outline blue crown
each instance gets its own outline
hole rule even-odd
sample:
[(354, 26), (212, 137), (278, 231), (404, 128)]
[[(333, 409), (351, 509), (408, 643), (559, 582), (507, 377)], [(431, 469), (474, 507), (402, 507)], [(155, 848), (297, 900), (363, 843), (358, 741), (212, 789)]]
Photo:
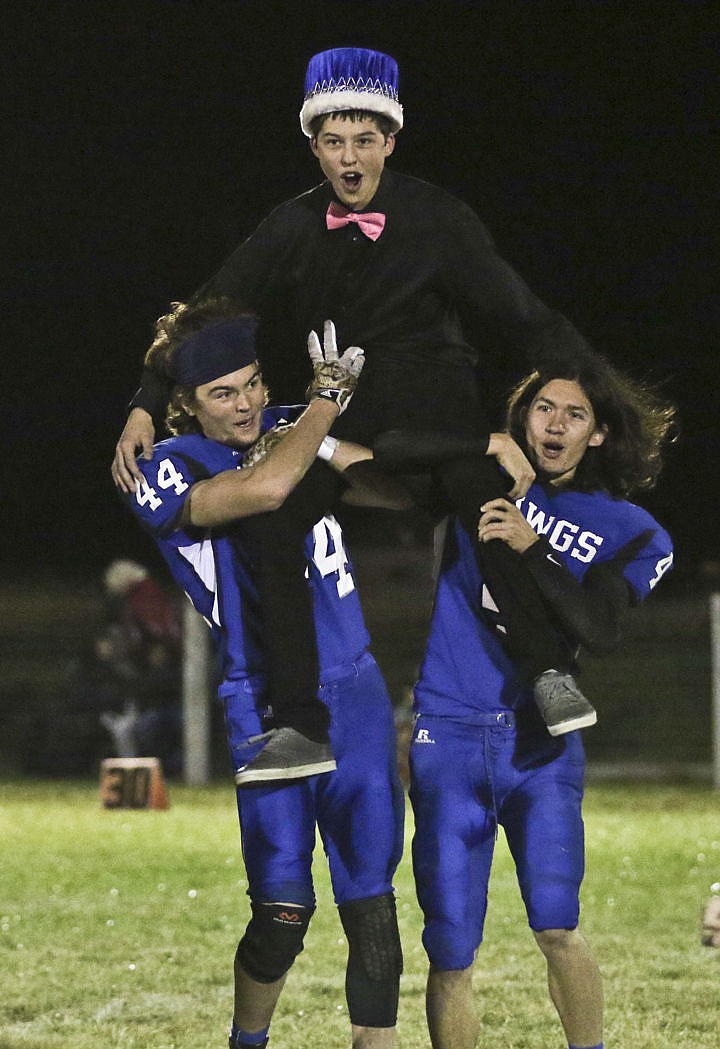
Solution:
[(398, 100), (398, 66), (394, 59), (380, 52), (359, 48), (337, 48), (316, 54), (309, 62), (306, 74), (304, 102), (300, 112), (301, 127), (306, 136), (311, 137), (310, 122), (318, 116), (343, 110), (363, 110), (381, 114), (388, 118), (393, 132), (398, 132), (403, 125), (403, 109)]

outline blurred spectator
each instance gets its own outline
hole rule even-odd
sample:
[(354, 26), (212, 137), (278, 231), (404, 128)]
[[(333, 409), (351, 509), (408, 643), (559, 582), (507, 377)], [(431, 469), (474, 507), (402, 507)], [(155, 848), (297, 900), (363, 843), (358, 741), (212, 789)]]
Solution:
[(116, 756), (158, 756), (168, 774), (180, 773), (182, 764), (181, 675), (181, 623), (177, 607), (160, 584), (152, 578), (145, 567), (132, 561), (120, 559), (111, 563), (105, 571), (103, 579), (107, 602), (108, 626), (96, 641), (96, 651), (99, 659), (107, 664), (113, 676), (122, 682), (123, 699), (122, 708), (105, 711), (100, 720), (112, 736)]
[(85, 774), (94, 770), (103, 757), (158, 756), (167, 775), (182, 772), (181, 621), (175, 602), (142, 565), (124, 559), (110, 563), (102, 577), (104, 605), (97, 636), (86, 639), (78, 652), (68, 661), (65, 679), (54, 702), (32, 721), (25, 751), (24, 769), (31, 773), (61, 776)]
[(138, 649), (145, 648), (151, 653), (153, 646), (159, 646), (163, 656), (173, 650), (179, 652), (182, 632), (178, 610), (161, 585), (151, 578), (147, 569), (133, 561), (120, 559), (111, 563), (105, 571), (103, 579), (111, 613), (115, 607), (115, 614), (111, 616), (112, 620), (124, 626), (130, 638), (134, 639)]

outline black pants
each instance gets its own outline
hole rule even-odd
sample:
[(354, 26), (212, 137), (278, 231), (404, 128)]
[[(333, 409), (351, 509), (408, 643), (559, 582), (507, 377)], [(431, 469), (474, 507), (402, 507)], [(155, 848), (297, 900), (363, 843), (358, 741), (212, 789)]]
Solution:
[(338, 476), (323, 463), (316, 462), (281, 507), (273, 512), (243, 519), (237, 526), (238, 540), (251, 569), (257, 587), (261, 615), (269, 700), (277, 727), (290, 725), (314, 740), (328, 739), (329, 713), (317, 696), (319, 681), (319, 662), (311, 591), (306, 579), (305, 540), (313, 525), (337, 505), (341, 484)]
[[(472, 370), (438, 368), (437, 362), (367, 361), (351, 406), (332, 428), (335, 436), (376, 447), (377, 464), (398, 475), (408, 468), (431, 473), (449, 511), (456, 514), (473, 541), (481, 573), (507, 627), (506, 647), (528, 682), (546, 669), (571, 670), (574, 662), (569, 645), (551, 620), (538, 589), (520, 556), (498, 539), (482, 545), (476, 536), (481, 503), (507, 494), (507, 482), (493, 457), (482, 454), (489, 427), (479, 405)], [(283, 506), (275, 512), (244, 520), (239, 527), (251, 552), (262, 610), (270, 696), (277, 726), (290, 725), (314, 739), (327, 739), (328, 713), (318, 698), (318, 661), (311, 595), (305, 576), (304, 540), (315, 522), (336, 508), (341, 485), (328, 465), (316, 462)], [(392, 430), (399, 439), (384, 443), (383, 435)]]
[(507, 484), (494, 459), (486, 455), (484, 460), (467, 458), (448, 462), (439, 468), (437, 475), (447, 500), (472, 540), (481, 575), (491, 594), (507, 632), (503, 637), (504, 647), (528, 684), (543, 671), (552, 668), (562, 671), (572, 670), (574, 662), (572, 650), (563, 635), (555, 626), (538, 587), (525, 566), (522, 556), (498, 539), (483, 544), (476, 538), (480, 507), (486, 500), (507, 496)]

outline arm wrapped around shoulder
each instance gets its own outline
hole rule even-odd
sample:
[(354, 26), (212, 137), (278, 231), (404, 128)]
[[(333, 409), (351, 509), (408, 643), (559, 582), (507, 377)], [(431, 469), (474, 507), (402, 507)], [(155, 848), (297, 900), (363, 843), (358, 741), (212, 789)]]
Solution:
[(546, 539), (541, 538), (522, 555), (545, 600), (562, 625), (564, 630), (573, 640), (595, 655), (604, 655), (616, 648), (621, 639), (621, 623), (624, 612), (631, 606), (631, 593), (623, 574), (624, 561), (618, 559), (589, 568), (582, 582), (578, 581), (556, 556)]

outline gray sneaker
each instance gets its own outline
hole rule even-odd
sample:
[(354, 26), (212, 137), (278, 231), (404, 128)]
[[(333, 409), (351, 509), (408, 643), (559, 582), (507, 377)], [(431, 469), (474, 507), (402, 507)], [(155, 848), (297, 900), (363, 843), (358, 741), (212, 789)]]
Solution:
[(272, 729), (268, 734), (268, 742), (254, 759), (235, 772), (235, 784), (240, 785), (257, 782), (294, 779), (332, 771), (337, 767), (330, 744), (312, 741), (293, 728), (283, 727), (279, 729)]
[(539, 675), (535, 680), (533, 688), (535, 701), (551, 735), (556, 736), (593, 725), (597, 720), (597, 712), (582, 693), (572, 675), (551, 669)]

